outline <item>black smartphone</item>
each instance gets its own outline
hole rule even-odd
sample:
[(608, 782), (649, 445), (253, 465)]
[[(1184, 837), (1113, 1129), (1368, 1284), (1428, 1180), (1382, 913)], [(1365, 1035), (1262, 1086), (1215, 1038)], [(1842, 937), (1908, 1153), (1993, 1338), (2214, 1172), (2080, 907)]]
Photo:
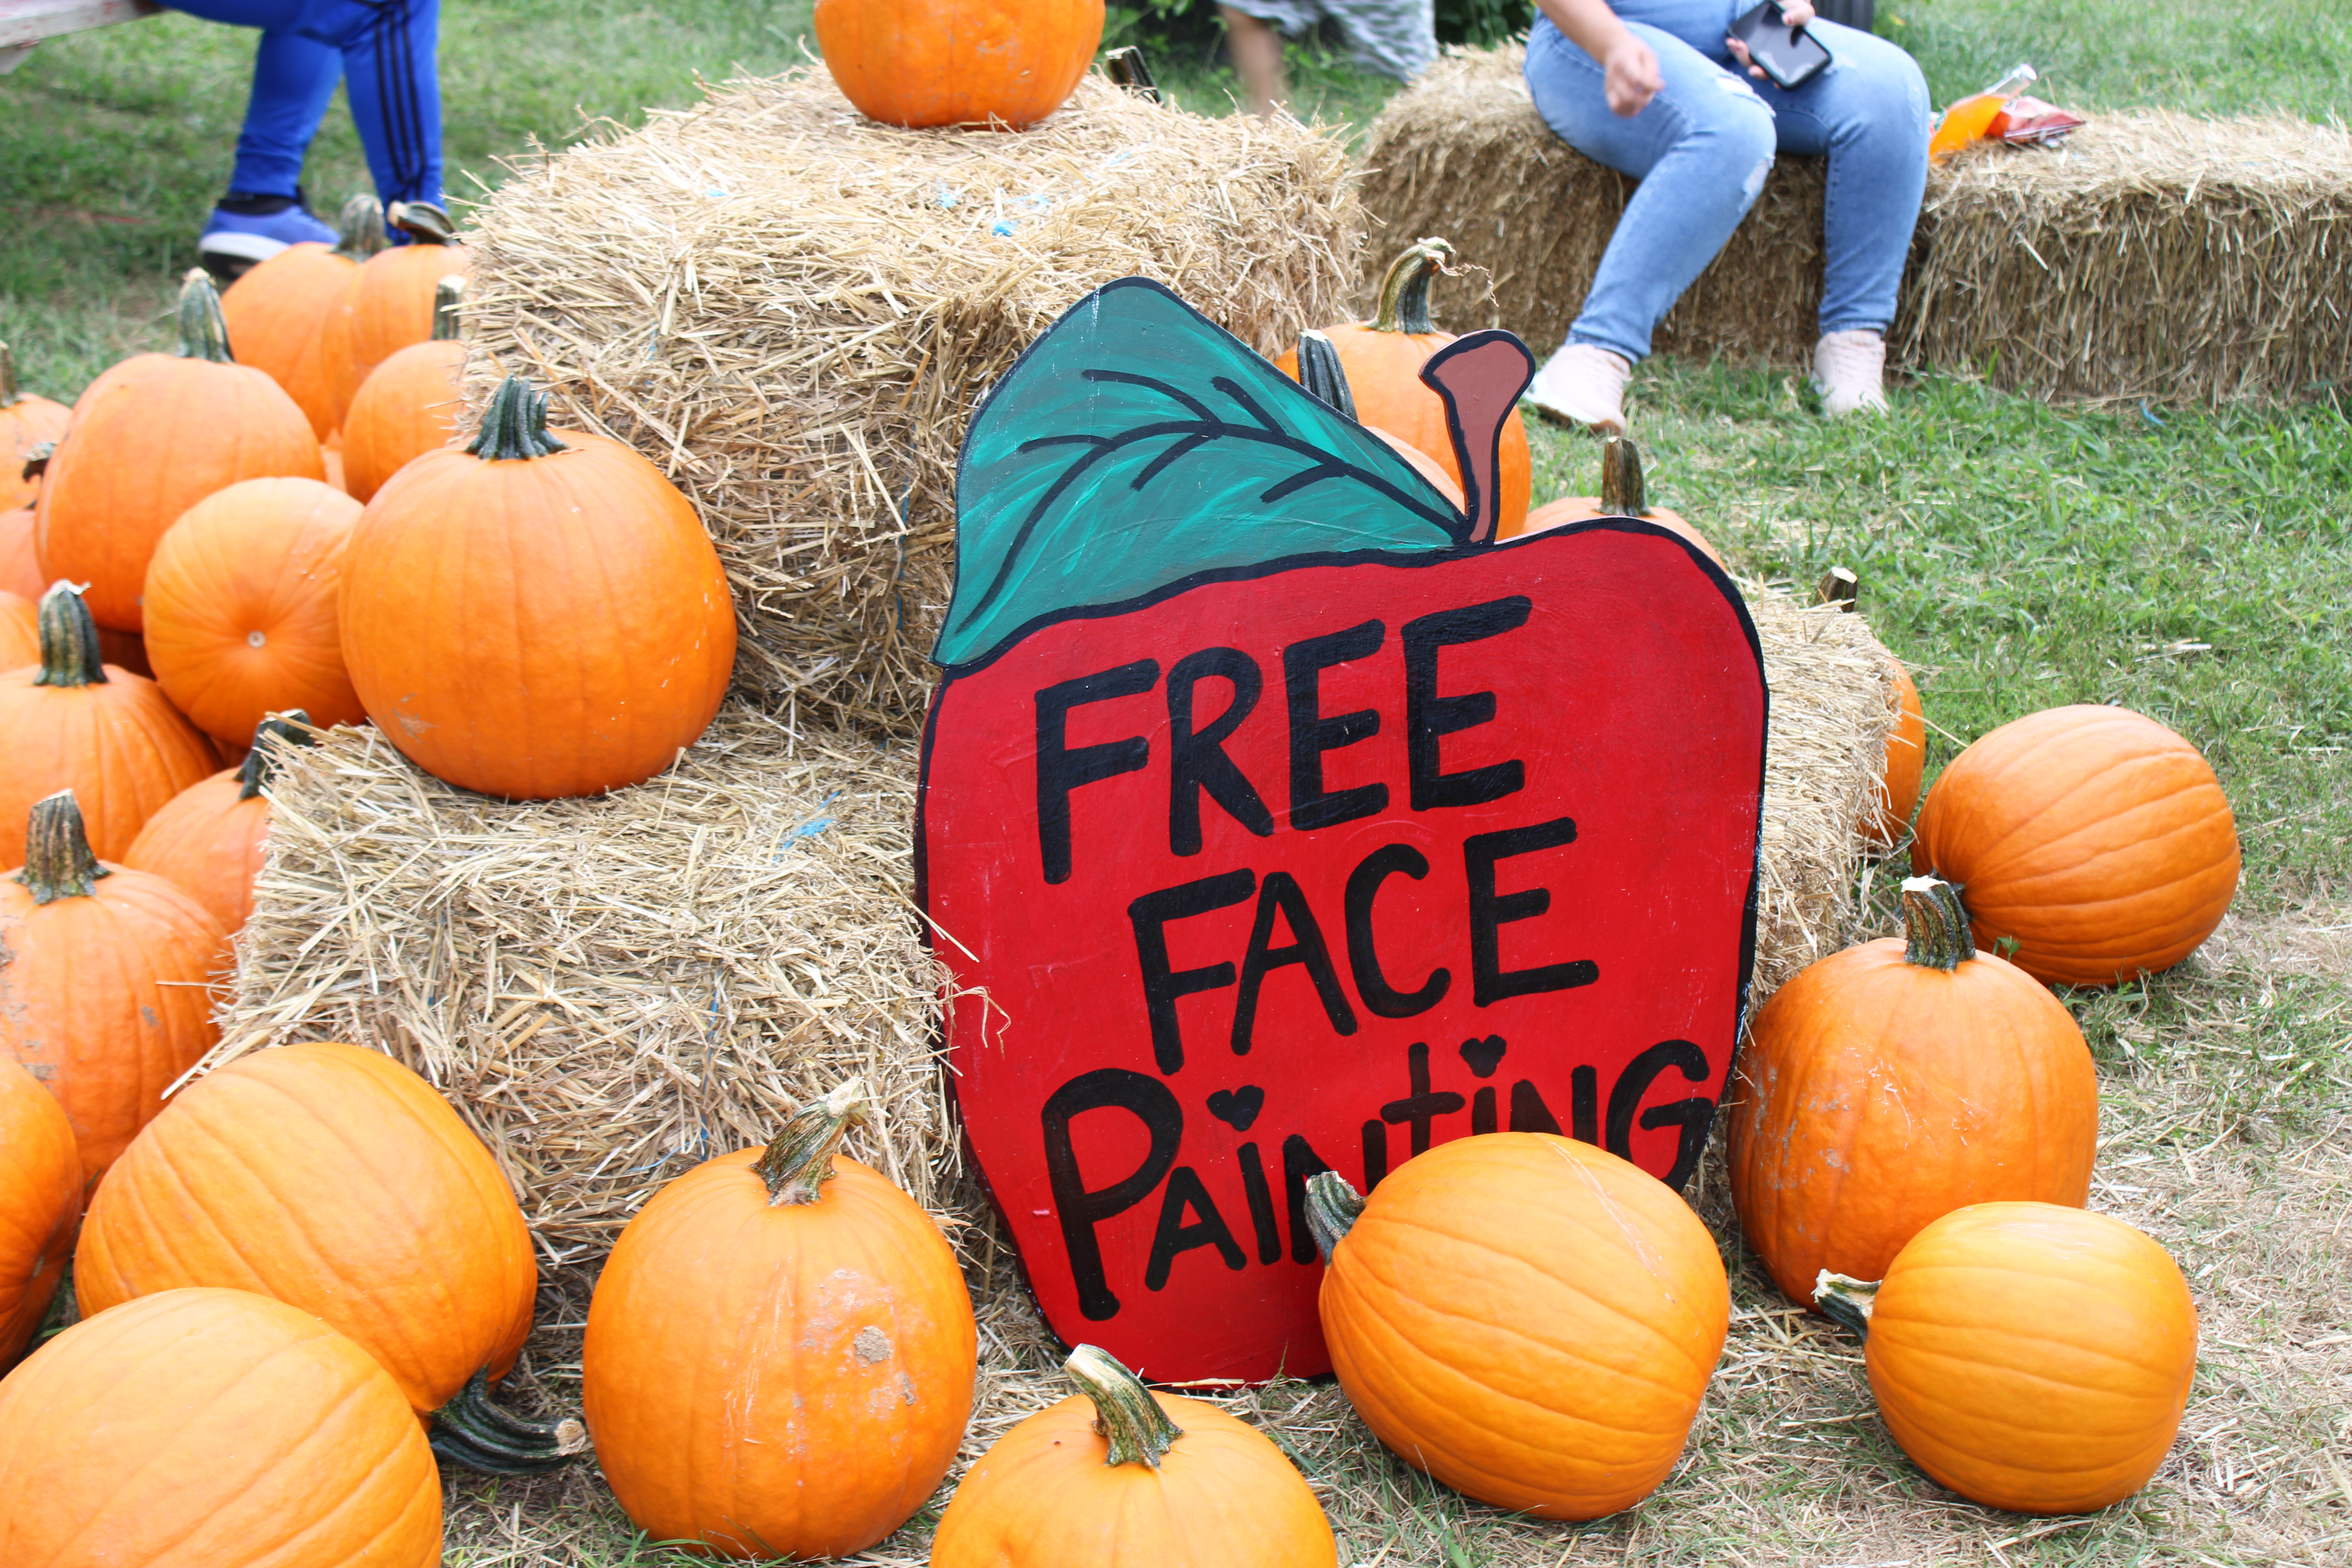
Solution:
[(1791, 27), (1784, 19), (1777, 0), (1765, 0), (1732, 22), (1728, 34), (1747, 46), (1752, 64), (1761, 68), (1769, 79), (1784, 89), (1797, 88), (1830, 64), (1832, 58), (1825, 47), (1801, 27)]

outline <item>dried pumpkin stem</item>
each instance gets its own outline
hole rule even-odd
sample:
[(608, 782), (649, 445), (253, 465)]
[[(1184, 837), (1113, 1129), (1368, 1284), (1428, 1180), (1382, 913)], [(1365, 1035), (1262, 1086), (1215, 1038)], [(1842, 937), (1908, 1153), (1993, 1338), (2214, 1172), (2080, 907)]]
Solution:
[(1825, 605), (1833, 605), (1842, 611), (1851, 613), (1857, 609), (1860, 586), (1858, 574), (1851, 568), (1843, 565), (1832, 565), (1816, 584), (1819, 602)]
[(1436, 331), (1430, 310), (1429, 291), (1433, 277), (1452, 275), (1446, 264), (1454, 250), (1442, 237), (1421, 239), (1396, 258), (1384, 278), (1371, 331), (1425, 335)]
[(516, 460), (544, 457), (568, 449), (548, 433), (546, 422), (547, 396), (537, 392), (520, 376), (509, 375), (499, 384), (483, 416), (479, 433), (466, 450), (488, 461)]
[(823, 1183), (832, 1178), (835, 1155), (849, 1127), (862, 1116), (864, 1096), (860, 1081), (854, 1079), (836, 1087), (821, 1100), (804, 1107), (787, 1121), (755, 1167), (767, 1184), (770, 1205), (811, 1204), (818, 1200)]
[(7, 343), (0, 341), (0, 408), (8, 407), (21, 401), (21, 394), (12, 353)]
[(1330, 1261), (1339, 1241), (1349, 1233), (1365, 1207), (1366, 1199), (1336, 1173), (1327, 1171), (1315, 1175), (1306, 1184), (1305, 1212), (1309, 1230), (1326, 1264)]
[(1141, 49), (1134, 45), (1109, 50), (1104, 58), (1103, 68), (1108, 79), (1146, 101), (1160, 103), (1165, 101)]
[(1097, 1412), (1095, 1429), (1108, 1440), (1108, 1449), (1105, 1463), (1112, 1467), (1138, 1463), (1155, 1468), (1183, 1434), (1139, 1379), (1109, 1353), (1092, 1344), (1079, 1344), (1065, 1363), (1064, 1371), (1093, 1402)]
[(1643, 518), (1649, 516), (1642, 463), (1636, 447), (1623, 437), (1608, 437), (1602, 453), (1598, 510), (1601, 515)]
[(340, 211), (338, 221), (338, 243), (331, 253), (355, 262), (362, 262), (386, 247), (389, 242), (383, 221), (383, 209), (374, 195), (364, 193), (353, 195)]
[(446, 246), (457, 243), (455, 226), (446, 210), (435, 204), (425, 202), (394, 202), (386, 213), (386, 223), (407, 235), (415, 242), (428, 245)]
[(541, 1473), (555, 1468), (589, 1448), (590, 1437), (581, 1419), (568, 1415), (548, 1425), (526, 1422), (499, 1408), (491, 1401), (487, 1366), (472, 1375), (463, 1389), (430, 1417), (429, 1444), (438, 1458), (464, 1468), (497, 1476)]
[(314, 729), (306, 711), (299, 709), (266, 716), (256, 727), (250, 749), (240, 768), (239, 800), (255, 799), (273, 783), (283, 760), (282, 748), (313, 746)]
[(31, 892), (37, 905), (46, 905), (68, 898), (94, 896), (96, 880), (111, 873), (99, 861), (88, 841), (83, 817), (73, 792), (68, 788), (35, 803), (30, 813), (26, 842), (26, 864), (15, 876)]
[(455, 274), (440, 279), (436, 283), (431, 341), (442, 342), (457, 341), (460, 336), (459, 310), (462, 303), (466, 282), (463, 275)]
[(208, 274), (199, 267), (186, 273), (177, 307), (179, 357), (196, 358), (221, 363), (235, 363), (217, 290)]
[(1345, 371), (1335, 345), (1327, 334), (1310, 330), (1301, 334), (1298, 348), (1299, 384), (1310, 395), (1351, 420), (1360, 418)]
[(40, 442), (26, 449), (26, 458), (21, 468), (21, 477), (26, 483), (43, 478), (58, 444), (52, 440)]
[(1907, 963), (1950, 972), (1976, 955), (1972, 931), (1958, 886), (1931, 876), (1906, 878), (1901, 885), (1906, 932), (1905, 960)]
[(1859, 1280), (1824, 1268), (1818, 1273), (1813, 1299), (1815, 1306), (1832, 1320), (1866, 1340), (1869, 1323), (1881, 1282)]
[(61, 580), (42, 595), (37, 611), (37, 632), (40, 652), (40, 670), (33, 684), (44, 687), (74, 688), (110, 683), (102, 663), (97, 627), (83, 597), (83, 587)]

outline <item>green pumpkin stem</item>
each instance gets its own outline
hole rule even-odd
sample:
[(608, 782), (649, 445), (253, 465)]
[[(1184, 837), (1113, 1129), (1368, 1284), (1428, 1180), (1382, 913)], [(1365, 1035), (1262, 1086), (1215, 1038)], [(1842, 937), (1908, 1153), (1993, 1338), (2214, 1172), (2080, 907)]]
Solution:
[(1931, 876), (1907, 878), (1900, 884), (1906, 931), (1905, 960), (1907, 963), (1950, 972), (1977, 955), (1970, 923), (1958, 886)]
[(1183, 1434), (1139, 1379), (1109, 1353), (1091, 1344), (1079, 1344), (1064, 1363), (1065, 1372), (1092, 1401), (1097, 1412), (1095, 1429), (1108, 1440), (1107, 1466), (1142, 1464), (1155, 1468)]
[(96, 880), (111, 873), (97, 858), (88, 841), (83, 817), (73, 792), (69, 788), (38, 801), (31, 807), (26, 840), (26, 862), (15, 878), (30, 890), (37, 905), (46, 905), (65, 898), (94, 896)]
[(82, 587), (60, 580), (40, 598), (37, 614), (37, 632), (40, 652), (40, 672), (34, 681), (35, 686), (73, 688), (110, 683), (102, 663), (97, 627), (84, 600)]
[(491, 1475), (527, 1475), (552, 1470), (588, 1449), (591, 1440), (582, 1421), (570, 1415), (546, 1425), (525, 1422), (499, 1408), (491, 1401), (487, 1366), (473, 1374), (462, 1390), (431, 1415), (428, 1441), (436, 1457), (461, 1467)]
[(484, 413), (478, 436), (466, 450), (486, 461), (518, 460), (544, 457), (568, 449), (548, 433), (546, 420), (547, 396), (535, 392), (522, 377), (509, 375), (499, 385)]
[(1349, 419), (1356, 420), (1359, 416), (1342, 362), (1330, 338), (1323, 332), (1311, 331), (1301, 333), (1297, 353), (1300, 384), (1304, 390)]
[(6, 342), (0, 342), (0, 408), (11, 406), (20, 401), (22, 395), (11, 351)]
[(431, 341), (442, 342), (457, 341), (460, 336), (460, 312), (466, 283), (464, 275), (453, 274), (439, 279), (436, 283)]
[(184, 279), (177, 307), (179, 357), (201, 359), (221, 363), (235, 363), (217, 289), (207, 273), (200, 268), (189, 270)]
[(1629, 439), (1614, 436), (1608, 437), (1603, 447), (1598, 510), (1601, 515), (1643, 518), (1649, 516), (1643, 468), (1638, 450)]
[(1305, 1190), (1305, 1211), (1307, 1226), (1325, 1263), (1329, 1264), (1339, 1241), (1348, 1234), (1365, 1208), (1366, 1199), (1335, 1172), (1325, 1171), (1309, 1179)]
[(360, 264), (387, 247), (389, 241), (384, 224), (383, 207), (374, 195), (363, 193), (352, 196), (341, 208), (338, 219), (338, 242), (331, 253)]
[(38, 443), (26, 449), (26, 458), (20, 471), (22, 479), (27, 483), (43, 478), (58, 443), (51, 440)]
[(239, 800), (256, 799), (273, 783), (284, 760), (282, 748), (314, 746), (314, 728), (305, 710), (297, 709), (266, 716), (257, 726), (249, 750), (240, 768)]
[(818, 1200), (823, 1184), (833, 1177), (834, 1156), (851, 1125), (862, 1118), (863, 1092), (859, 1080), (852, 1079), (835, 1088), (822, 1100), (805, 1106), (787, 1121), (754, 1167), (767, 1184), (770, 1205), (811, 1204)]
[(1384, 278), (1371, 330), (1381, 331), (1428, 334), (1436, 331), (1430, 310), (1429, 291), (1433, 276), (1451, 274), (1446, 265), (1454, 250), (1444, 238), (1433, 237), (1420, 240), (1397, 258)]
[(445, 246), (457, 244), (454, 224), (446, 210), (435, 204), (424, 202), (394, 202), (386, 213), (386, 223), (409, 236), (413, 241), (425, 245)]
[(1881, 1281), (1863, 1281), (1822, 1268), (1818, 1274), (1813, 1299), (1814, 1304), (1823, 1314), (1862, 1338), (1867, 1339), (1869, 1323)]

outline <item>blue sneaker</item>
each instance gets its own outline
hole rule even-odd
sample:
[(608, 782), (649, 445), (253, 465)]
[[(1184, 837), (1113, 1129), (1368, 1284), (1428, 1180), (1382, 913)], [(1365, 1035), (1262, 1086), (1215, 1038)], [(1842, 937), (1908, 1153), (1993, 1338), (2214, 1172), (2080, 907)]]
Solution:
[(311, 213), (299, 193), (293, 197), (252, 196), (234, 192), (214, 209), (198, 244), (199, 261), (224, 284), (233, 280), (254, 265), (298, 243), (319, 242), (331, 246), (338, 241), (336, 230)]

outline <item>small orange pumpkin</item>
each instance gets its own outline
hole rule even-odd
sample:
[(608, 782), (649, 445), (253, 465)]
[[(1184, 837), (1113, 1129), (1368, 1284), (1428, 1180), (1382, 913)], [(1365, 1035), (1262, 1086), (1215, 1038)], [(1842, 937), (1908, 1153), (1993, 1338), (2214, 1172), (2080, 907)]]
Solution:
[(1638, 450), (1629, 439), (1612, 435), (1604, 441), (1599, 497), (1570, 497), (1545, 504), (1528, 514), (1523, 526), (1515, 528), (1507, 523), (1497, 532), (1502, 539), (1568, 523), (1618, 517), (1630, 517), (1656, 523), (1689, 541), (1718, 566), (1726, 566), (1722, 557), (1702, 533), (1675, 512), (1647, 505), (1645, 483)]
[(2241, 868), (2232, 810), (2210, 765), (2190, 742), (2156, 721), (2118, 707), (2077, 704), (2032, 714), (1987, 732), (1953, 760), (1929, 790), (1915, 829), (1912, 867), (1959, 883), (1979, 946), (2007, 952), (2012, 963), (2049, 984), (2108, 985), (2168, 968), (2188, 955), (2219, 925), (2233, 897)]
[(2139, 1490), (2171, 1448), (2195, 1373), (2199, 1319), (2185, 1279), (2165, 1248), (2124, 1222), (2074, 1207), (2003, 1201), (1959, 1208), (1920, 1230), (1874, 1285), (1825, 1272), (1817, 1286), (1821, 1309), (1864, 1334), (1866, 1372), (1882, 1416), (1902, 1449), (1936, 1482), (1989, 1507), (2035, 1514), (2091, 1513)]
[(354, 397), (344, 423), (343, 442), (345, 489), (361, 502), (368, 500), (394, 473), (417, 455), (448, 445), (456, 433), (463, 396), (459, 381), (467, 353), (458, 332), (464, 278), (454, 275), (439, 280), (431, 339), (399, 349), (371, 373)]
[(37, 468), (42, 448), (61, 439), (71, 413), (61, 404), (20, 391), (12, 354), (6, 342), (0, 342), (0, 511), (32, 506), (37, 491)]
[(257, 367), (269, 374), (306, 414), (316, 437), (323, 441), (336, 426), (336, 408), (325, 357), (324, 330), (330, 311), (340, 307), (362, 264), (386, 245), (382, 207), (373, 195), (359, 195), (346, 203), (340, 216), (338, 243), (331, 247), (317, 241), (294, 245), (259, 262), (233, 282), (221, 297), (223, 314), (238, 363)]
[(39, 662), (38, 609), (36, 601), (0, 588), (0, 671)]
[(14, 593), (35, 603), (48, 585), (41, 574), (36, 545), (36, 512), (30, 505), (0, 513), (0, 589)]
[(431, 203), (394, 203), (387, 214), (387, 223), (402, 231), (409, 243), (383, 250), (367, 260), (348, 287), (341, 315), (330, 314), (324, 349), (334, 386), (336, 424), (341, 426), (360, 388), (375, 369), (400, 349), (427, 341), (433, 332), (436, 290), (442, 278), (470, 274), (471, 255), (458, 241), (447, 213)]
[(94, 1184), (160, 1108), (163, 1090), (198, 1060), (215, 1040), (206, 987), (226, 950), (226, 935), (206, 910), (170, 882), (147, 873), (103, 864), (91, 852), (71, 790), (39, 802), (30, 812), (30, 840), (23, 867), (0, 885), (0, 1048), (28, 1068), (60, 1101), (73, 1127), (85, 1182)]
[(1205, 1401), (1156, 1394), (1105, 1351), (1080, 1344), (1064, 1364), (1082, 1392), (1020, 1422), (1000, 1437), (963, 1477), (940, 1521), (931, 1547), (930, 1568), (1074, 1568), (1086, 1564), (1134, 1563), (1166, 1568), (1334, 1568), (1337, 1541), (1315, 1493), (1279, 1448), (1259, 1431)]
[(1412, 1158), (1360, 1200), (1335, 1173), (1319, 1173), (1308, 1184), (1308, 1217), (1328, 1259), (1318, 1300), (1324, 1334), (1341, 1388), (1373, 1433), (1405, 1462), (1481, 1501), (1548, 1518), (1586, 1521), (1633, 1506), (1667, 1478), (1679, 1456), (1728, 1331), (1728, 1282), (1711, 1235), (1675, 1193), (1633, 1164), (1590, 1144), (1542, 1132), (1496, 1132), (1444, 1142)]
[(442, 1547), (441, 1488), (431, 1448), (392, 1382), (364, 1350), (307, 1312), (237, 1289), (189, 1289), (152, 1297), (69, 1327), (0, 1384), (0, 1563), (73, 1568), (438, 1568)]
[(82, 1181), (72, 1127), (59, 1103), (29, 1072), (12, 1060), (0, 1056), (0, 1373), (15, 1363), (45, 1318), (71, 1253), (76, 1223), (81, 1212)]
[(197, 899), (233, 938), (249, 918), (270, 821), (270, 801), (266, 793), (283, 757), (282, 748), (309, 746), (313, 731), (307, 714), (298, 710), (261, 720), (243, 761), (184, 790), (150, 819), (123, 857), (123, 865), (165, 878)]
[(37, 546), (44, 578), (87, 583), (90, 611), (100, 625), (129, 633), (143, 630), (141, 600), (148, 562), (163, 532), (196, 501), (240, 479), (267, 476), (322, 477), (319, 447), (306, 415), (267, 374), (232, 360), (218, 300), (209, 278), (200, 268), (189, 273), (179, 305), (180, 354), (141, 354), (106, 370), (84, 391), (47, 466), (37, 508)]
[(824, 60), (843, 94), (868, 119), (913, 128), (997, 124), (1014, 130), (1027, 128), (1064, 104), (1093, 60), (1107, 20), (1104, 0), (817, 0), (812, 22)]
[(1898, 716), (1885, 741), (1884, 763), (1874, 805), (1861, 827), (1865, 837), (1883, 848), (1892, 848), (1908, 827), (1918, 801), (1924, 773), (1926, 728), (1920, 694), (1910, 674), (1899, 660), (1891, 660)]
[(629, 1222), (594, 1287), (583, 1352), (584, 1411), (604, 1472), (623, 1509), (648, 1534), (735, 1556), (832, 1557), (864, 1550), (902, 1524), (937, 1489), (964, 1434), (976, 1379), (976, 1329), (970, 1300), (951, 1251), (929, 1215), (883, 1175), (835, 1152), (858, 1100), (852, 1085), (795, 1114), (771, 1145), (712, 1159), (670, 1182)]
[(268, 713), (300, 707), (321, 727), (359, 722), (365, 713), (342, 662), (339, 607), (344, 552), (362, 509), (358, 501), (317, 479), (264, 478), (231, 486), (194, 504), (160, 540), (145, 577), (146, 647), (165, 696), (195, 724), (224, 743), (243, 744)]
[(2038, 982), (1994, 954), (1975, 951), (1957, 889), (1931, 878), (1903, 883), (1906, 938), (1870, 941), (1812, 964), (1785, 984), (1755, 1016), (1738, 1068), (1745, 1090), (1727, 1110), (1730, 1191), (1750, 1245), (1793, 1301), (1808, 1302), (1822, 1269), (1869, 1279), (1883, 1277), (1895, 1256), (1927, 1223), (1968, 1204), (2018, 1198), (2079, 1206), (2086, 1201), (2097, 1136), (2098, 1089), (2089, 1051), (2074, 1016)]

